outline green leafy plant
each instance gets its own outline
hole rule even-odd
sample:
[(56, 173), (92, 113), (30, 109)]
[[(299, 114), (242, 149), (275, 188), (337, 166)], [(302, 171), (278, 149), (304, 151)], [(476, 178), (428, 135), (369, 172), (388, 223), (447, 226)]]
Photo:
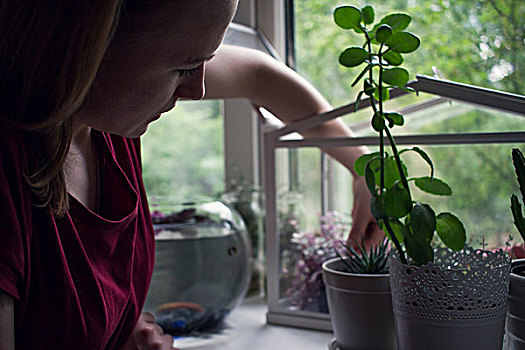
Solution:
[[(415, 35), (405, 30), (411, 22), (411, 16), (403, 13), (395, 13), (387, 15), (374, 25), (375, 15), (374, 9), (369, 5), (361, 9), (354, 6), (340, 6), (334, 10), (334, 19), (336, 24), (346, 30), (352, 30), (364, 37), (363, 46), (348, 47), (339, 55), (339, 63), (346, 67), (365, 66), (352, 83), (352, 87), (362, 82), (362, 89), (357, 95), (356, 109), (364, 95), (368, 96), (373, 113), (371, 123), (374, 130), (378, 132), (379, 140), (379, 151), (364, 155), (356, 160), (354, 167), (358, 174), (364, 176), (371, 195), (371, 211), (380, 226), (395, 246), (403, 263), (407, 263), (407, 254), (412, 263), (420, 265), (433, 261), (432, 241), (436, 233), (446, 246), (454, 250), (460, 250), (465, 246), (466, 236), (462, 222), (453, 214), (446, 212), (437, 215), (430, 205), (413, 200), (409, 183), (413, 183), (419, 189), (430, 194), (449, 197), (452, 193), (451, 188), (443, 181), (434, 177), (434, 165), (428, 154), (418, 147), (408, 149), (398, 150), (390, 129), (404, 125), (404, 116), (394, 111), (386, 111), (384, 105), (390, 95), (390, 89), (397, 88), (409, 92), (416, 92), (413, 88), (407, 86), (409, 79), (409, 72), (401, 66), (404, 60), (403, 55), (414, 52), (420, 45), (420, 39)], [(430, 168), (429, 176), (411, 178), (401, 156), (407, 152), (416, 152)], [(392, 155), (388, 154), (385, 149), (385, 138), (388, 139)]]
[(345, 272), (361, 274), (388, 274), (389, 271), (388, 266), (388, 241), (384, 240), (380, 243), (372, 247), (367, 251), (363, 238), (359, 244), (355, 247), (350, 243), (341, 243), (345, 249), (346, 257), (344, 257), (335, 249), (336, 254), (342, 260), (347, 270)]
[[(525, 201), (525, 159), (523, 153), (519, 149), (515, 148), (512, 151), (512, 157), (513, 163), (517, 177), (517, 179), (522, 197), (522, 201)], [(515, 225), (522, 237), (525, 242), (525, 221), (524, 216), (520, 202), (518, 198), (515, 194), (512, 194), (511, 199), (511, 209), (514, 220)]]

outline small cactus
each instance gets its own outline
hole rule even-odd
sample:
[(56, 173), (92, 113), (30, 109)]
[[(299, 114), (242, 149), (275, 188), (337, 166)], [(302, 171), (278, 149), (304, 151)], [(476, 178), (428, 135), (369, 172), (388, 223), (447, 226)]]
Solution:
[[(518, 182), (520, 191), (522, 196), (522, 201), (525, 201), (525, 159), (523, 153), (517, 148), (512, 149), (512, 158), (517, 177)], [(511, 197), (511, 209), (513, 216), (515, 225), (522, 237), (525, 242), (525, 224), (524, 213), (521, 206), (520, 202), (517, 196), (514, 193)]]

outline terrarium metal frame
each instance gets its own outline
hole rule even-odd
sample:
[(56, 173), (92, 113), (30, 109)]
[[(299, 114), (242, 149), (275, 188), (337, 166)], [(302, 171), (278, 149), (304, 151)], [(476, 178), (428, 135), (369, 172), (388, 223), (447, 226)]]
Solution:
[[(353, 113), (370, 105), (370, 99), (363, 99), (357, 107), (355, 103), (351, 103), (322, 114), (312, 116), (278, 129), (264, 133), (264, 178), (266, 219), (265, 221), (268, 313), (267, 323), (330, 331), (332, 328), (329, 314), (286, 309), (281, 306), (279, 278), (281, 273), (278, 222), (276, 176), (276, 153), (278, 149), (310, 147), (318, 148), (350, 146), (378, 146), (377, 136), (346, 138), (308, 138), (295, 140), (283, 139), (287, 135), (315, 127), (341, 116)], [(417, 79), (408, 85), (417, 91), (440, 96), (415, 107), (408, 107), (404, 114), (449, 101), (454, 100), (525, 116), (525, 96), (498, 91), (424, 76), (417, 76)], [(416, 134), (396, 136), (397, 145), (442, 145), (523, 143), (525, 139), (525, 132), (495, 132), (432, 134)], [(391, 99), (406, 95), (404, 91), (395, 89), (390, 92)]]

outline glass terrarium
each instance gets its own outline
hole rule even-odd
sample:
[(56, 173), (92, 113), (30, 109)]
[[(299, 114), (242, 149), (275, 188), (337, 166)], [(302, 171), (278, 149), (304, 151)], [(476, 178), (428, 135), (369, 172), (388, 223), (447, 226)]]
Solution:
[[(306, 118), (278, 129), (266, 132), (264, 136), (266, 219), (265, 223), (268, 291), (268, 310), (267, 319), (269, 323), (325, 330), (331, 330), (330, 317), (325, 306), (319, 263), (333, 253), (334, 242), (341, 239), (340, 233), (348, 233), (347, 223), (329, 215), (333, 211), (350, 213), (349, 203), (352, 197), (351, 179), (347, 170), (321, 154), (321, 149), (367, 145), (373, 152), (378, 146), (378, 138), (371, 129), (369, 120), (355, 123), (355, 116), (368, 106), (369, 100), (364, 99), (358, 107), (352, 103), (324, 113)], [(420, 95), (408, 95), (402, 90), (391, 90), (388, 110), (397, 110), (404, 115), (409, 127), (396, 132), (397, 145), (404, 148), (418, 147), (430, 155), (441, 167), (435, 169), (436, 176), (445, 179), (455, 191), (453, 199), (418, 194), (419, 198), (441, 211), (450, 210), (460, 216), (467, 230), (469, 246), (491, 249), (504, 246), (512, 232), (508, 195), (517, 191), (514, 182), (508, 180), (514, 176), (510, 156), (512, 147), (523, 148), (525, 124), (524, 117), (525, 97), (419, 75), (411, 85)], [(304, 138), (296, 134), (348, 114), (348, 122), (357, 135), (351, 138)], [(423, 176), (429, 172), (427, 163), (407, 152), (403, 157), (411, 172), (409, 176)], [(342, 230), (332, 230), (340, 224)]]
[(150, 209), (153, 219), (156, 244), (155, 252), (156, 258), (152, 280), (144, 309), (155, 314), (157, 323), (168, 333), (178, 337), (198, 336), (220, 332), (224, 327), (224, 319), (241, 301), (247, 289), (250, 278), (251, 247), (245, 225), (238, 213), (220, 201), (206, 200), (182, 203), (172, 198), (150, 198)]

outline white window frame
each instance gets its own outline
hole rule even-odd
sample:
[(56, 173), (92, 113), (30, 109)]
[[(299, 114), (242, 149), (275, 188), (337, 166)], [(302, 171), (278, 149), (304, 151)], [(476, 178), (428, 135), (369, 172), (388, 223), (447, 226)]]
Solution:
[[(262, 127), (260, 115), (247, 100), (240, 99), (224, 100), (223, 108), (224, 122), (224, 173), (226, 185), (236, 180), (241, 176), (247, 181), (258, 188), (263, 188), (262, 169), (262, 152), (261, 139)], [(267, 41), (273, 55), (280, 59), (286, 55), (284, 28), (285, 23), (284, 10), (284, 0), (240, 0), (233, 22), (254, 29), (251, 33), (247, 30), (247, 35), (258, 36), (260, 40)]]

